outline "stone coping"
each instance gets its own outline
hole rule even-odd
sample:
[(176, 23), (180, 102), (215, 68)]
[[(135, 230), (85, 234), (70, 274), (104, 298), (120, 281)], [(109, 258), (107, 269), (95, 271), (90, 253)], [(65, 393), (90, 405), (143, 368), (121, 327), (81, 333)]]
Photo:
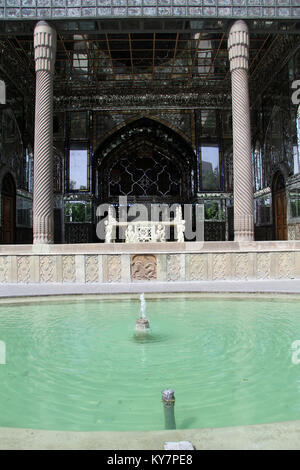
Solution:
[(266, 424), (216, 428), (190, 429), (181, 429), (169, 431), (141, 431), (135, 432), (131, 431), (117, 432), (112, 431), (88, 432), (54, 431), (0, 427), (0, 450), (132, 450), (163, 450), (165, 441), (190, 441), (196, 450), (300, 450), (299, 436), (300, 432), (300, 420), (283, 422)]
[(145, 253), (182, 253), (205, 252), (250, 252), (291, 251), (300, 251), (300, 240), (291, 240), (289, 241), (267, 241), (245, 242), (182, 242), (184, 243), (172, 242), (142, 243), (98, 243), (76, 244), (31, 245), (0, 245), (0, 254), (5, 255), (23, 255), (27, 254), (34, 255), (51, 254), (55, 255), (62, 254), (104, 254)]
[(289, 280), (283, 279), (279, 280), (227, 281), (216, 281), (212, 282), (202, 281), (179, 282), (165, 283), (161, 282), (151, 283), (147, 282), (133, 283), (102, 283), (101, 285), (93, 284), (54, 283), (48, 284), (0, 284), (0, 304), (21, 302), (44, 301), (67, 301), (95, 299), (106, 300), (138, 299), (140, 293), (145, 293), (145, 299), (186, 297), (190, 298), (213, 297), (218, 296), (226, 298), (263, 298), (273, 300), (278, 299), (287, 301), (300, 299), (300, 285), (299, 280)]

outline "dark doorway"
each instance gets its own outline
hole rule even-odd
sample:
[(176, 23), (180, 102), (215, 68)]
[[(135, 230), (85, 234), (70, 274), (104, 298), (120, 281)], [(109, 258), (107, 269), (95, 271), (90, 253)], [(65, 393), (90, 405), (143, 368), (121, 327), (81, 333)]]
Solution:
[(1, 207), (2, 224), (1, 237), (1, 242), (4, 244), (10, 244), (14, 243), (15, 239), (15, 218), (16, 194), (15, 185), (12, 177), (10, 174), (6, 174), (4, 177), (2, 182), (1, 197), (2, 202)]
[(286, 194), (285, 183), (284, 178), (281, 172), (277, 172), (274, 177), (273, 184), (273, 199), (275, 230), (275, 240), (287, 240), (287, 228), (286, 205), (287, 203), (286, 198)]

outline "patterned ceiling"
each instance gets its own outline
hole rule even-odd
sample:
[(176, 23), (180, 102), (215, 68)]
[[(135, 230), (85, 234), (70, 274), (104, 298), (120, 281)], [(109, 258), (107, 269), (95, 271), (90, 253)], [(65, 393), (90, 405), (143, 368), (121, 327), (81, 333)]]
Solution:
[[(230, 94), (230, 77), (227, 44), (228, 30), (233, 21), (227, 20), (208, 20), (200, 22), (182, 21), (147, 21), (140, 20), (134, 24), (127, 21), (80, 21), (51, 22), (57, 31), (57, 50), (55, 68), (54, 93), (56, 98), (72, 96), (85, 97), (127, 95), (131, 93), (143, 95), (157, 91), (164, 92), (172, 90), (176, 96), (179, 91), (212, 95)], [(257, 80), (262, 78), (267, 62), (277, 67), (300, 47), (300, 21), (278, 21), (248, 20), (250, 32), (250, 56), (249, 67), (250, 83), (255, 84)], [(0, 76), (19, 92), (34, 95), (35, 80), (33, 38), (34, 22), (22, 22), (0, 22), (0, 43), (1, 53)]]

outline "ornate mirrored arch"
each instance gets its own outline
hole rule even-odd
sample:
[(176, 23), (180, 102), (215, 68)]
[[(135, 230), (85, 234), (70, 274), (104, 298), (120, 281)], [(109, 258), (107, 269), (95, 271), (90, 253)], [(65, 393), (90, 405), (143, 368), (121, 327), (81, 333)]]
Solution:
[(164, 202), (171, 201), (184, 202), (193, 198), (194, 184), (193, 177), (196, 166), (196, 157), (191, 147), (180, 135), (157, 121), (147, 118), (142, 118), (123, 127), (104, 141), (95, 152), (93, 161), (95, 177), (94, 182), (94, 189), (100, 201), (117, 201), (118, 196), (126, 196), (130, 200), (141, 200), (155, 202)]

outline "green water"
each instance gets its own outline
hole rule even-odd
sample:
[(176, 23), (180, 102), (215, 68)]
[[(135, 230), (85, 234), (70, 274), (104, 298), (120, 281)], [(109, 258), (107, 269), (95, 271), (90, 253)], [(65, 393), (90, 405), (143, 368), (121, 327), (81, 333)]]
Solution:
[(134, 325), (140, 309), (139, 300), (55, 302), (0, 306), (0, 339), (6, 343), (6, 365), (0, 365), (0, 426), (63, 430), (154, 430), (165, 429), (161, 393), (164, 388), (174, 388), (176, 397), (175, 410), (177, 428), (217, 427), (300, 419), (300, 365), (293, 364), (291, 344), (300, 337), (300, 316), (299, 301), (203, 299), (176, 298), (147, 300), (147, 314), (151, 327), (151, 333), (147, 341), (138, 341), (134, 336)]

